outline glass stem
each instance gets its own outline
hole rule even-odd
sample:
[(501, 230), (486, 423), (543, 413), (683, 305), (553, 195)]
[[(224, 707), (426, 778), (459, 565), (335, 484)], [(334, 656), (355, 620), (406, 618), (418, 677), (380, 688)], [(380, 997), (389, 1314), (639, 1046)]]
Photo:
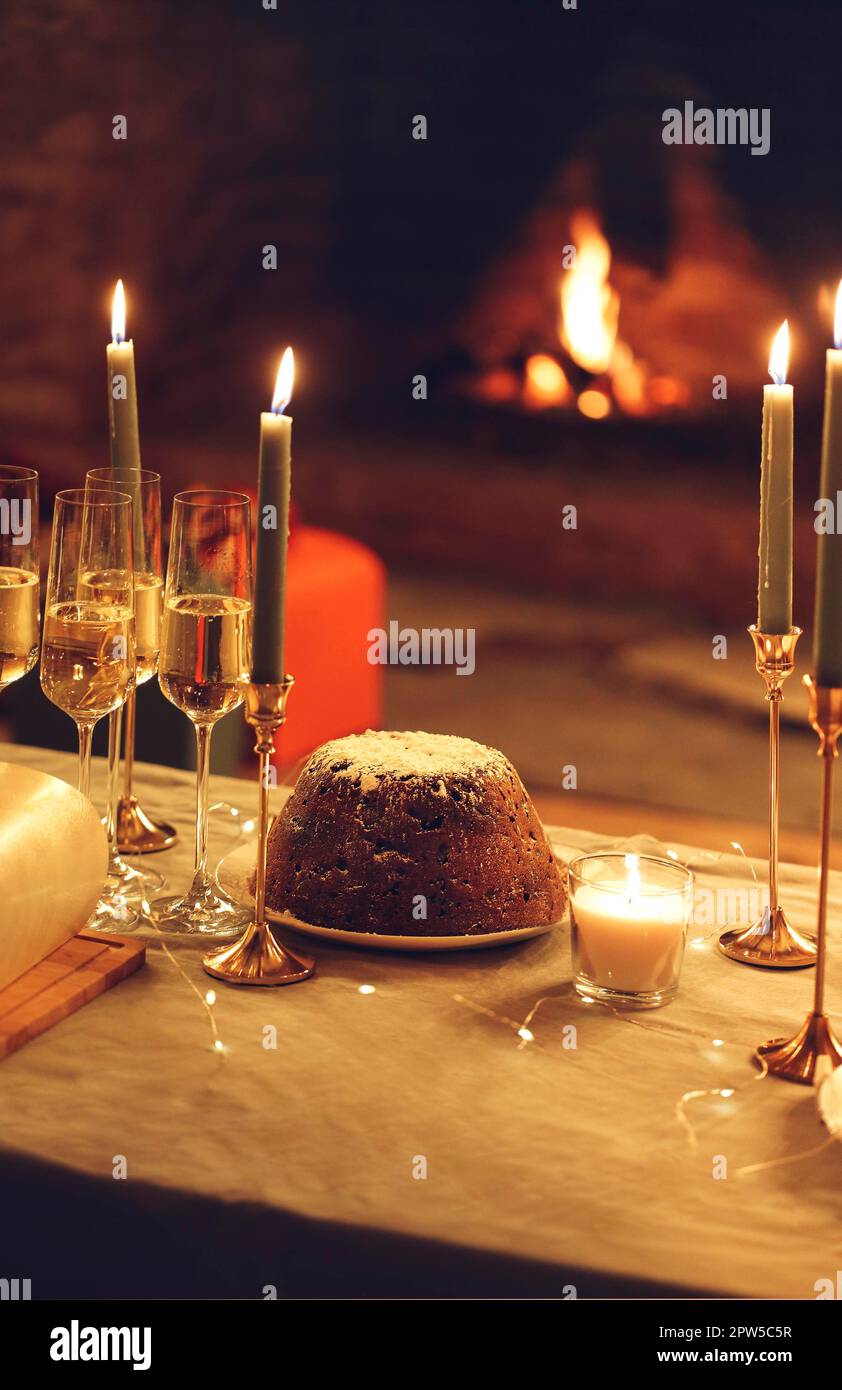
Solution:
[(213, 729), (213, 724), (202, 723), (196, 725), (197, 748), (197, 806), (195, 870), (198, 877), (205, 878), (207, 873), (208, 803), (210, 755), (210, 742)]
[(79, 772), (78, 789), (83, 796), (90, 798), (91, 758), (93, 725), (87, 723), (77, 725), (79, 746)]
[(110, 868), (120, 867), (116, 841), (116, 825), (117, 803), (119, 796), (119, 785), (120, 747), (122, 723), (122, 705), (109, 714), (108, 747), (108, 787), (106, 817), (106, 832), (108, 844)]
[(128, 802), (131, 798), (132, 794), (135, 733), (136, 687), (129, 692), (125, 707), (126, 714), (123, 795)]

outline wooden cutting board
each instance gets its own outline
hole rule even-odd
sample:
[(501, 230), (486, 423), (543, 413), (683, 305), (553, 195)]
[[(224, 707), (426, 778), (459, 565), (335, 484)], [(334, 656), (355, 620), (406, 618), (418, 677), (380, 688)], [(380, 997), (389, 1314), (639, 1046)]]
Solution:
[(0, 991), (0, 1059), (10, 1054), (140, 968), (145, 963), (145, 941), (85, 929), (59, 947)]

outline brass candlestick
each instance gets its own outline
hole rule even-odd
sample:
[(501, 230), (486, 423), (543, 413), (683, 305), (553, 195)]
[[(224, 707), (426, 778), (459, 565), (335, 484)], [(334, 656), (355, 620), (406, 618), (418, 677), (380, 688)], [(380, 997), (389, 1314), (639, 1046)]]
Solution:
[(123, 795), (118, 800), (116, 818), (116, 842), (118, 852), (122, 854), (145, 854), (157, 852), (170, 848), (177, 842), (178, 837), (175, 828), (166, 822), (156, 822), (142, 808), (132, 793), (135, 738), (136, 690), (132, 689), (126, 701), (125, 710), (125, 742)]
[(275, 732), (285, 722), (287, 698), (295, 679), (288, 674), (280, 684), (250, 684), (246, 689), (246, 721), (255, 729), (255, 748), (260, 760), (259, 818), (255, 892), (255, 917), (237, 941), (208, 953), (203, 960), (204, 969), (214, 977), (233, 984), (267, 986), (286, 985), (306, 979), (314, 973), (315, 963), (312, 958), (294, 955), (279, 942), (265, 916), (266, 859), (269, 824), (269, 771)]
[(813, 1008), (799, 1031), (790, 1039), (776, 1039), (763, 1044), (757, 1050), (767, 1064), (769, 1072), (789, 1080), (812, 1085), (819, 1056), (827, 1057), (834, 1068), (842, 1064), (842, 1049), (824, 1012), (824, 995), (826, 952), (826, 921), (832, 810), (833, 767), (838, 754), (837, 742), (842, 728), (842, 688), (817, 686), (811, 676), (804, 676), (810, 698), (809, 722), (819, 736), (818, 756), (822, 759), (822, 792), (821, 797), (816, 970)]
[(813, 938), (797, 931), (789, 925), (778, 899), (778, 844), (780, 773), (780, 708), (783, 684), (794, 668), (794, 656), (801, 629), (794, 627), (786, 634), (766, 634), (753, 625), (747, 628), (755, 647), (756, 668), (765, 682), (769, 714), (769, 901), (758, 920), (748, 927), (729, 929), (719, 939), (719, 950), (728, 957), (739, 962), (766, 968), (794, 968), (814, 965), (816, 960), (816, 944)]

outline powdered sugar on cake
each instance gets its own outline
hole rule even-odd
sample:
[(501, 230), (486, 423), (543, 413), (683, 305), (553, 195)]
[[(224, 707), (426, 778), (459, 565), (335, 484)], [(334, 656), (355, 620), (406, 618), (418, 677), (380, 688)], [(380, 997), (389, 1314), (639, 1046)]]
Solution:
[(436, 785), (432, 790), (443, 796), (448, 794), (442, 777), (458, 775), (469, 776), (480, 771), (505, 773), (510, 765), (499, 751), (460, 736), (417, 732), (369, 731), (359, 735), (351, 735), (328, 742), (315, 752), (310, 761), (310, 769), (332, 769), (335, 776), (348, 778), (359, 783), (361, 793), (376, 790), (384, 777), (411, 778), (425, 781), (435, 778)]

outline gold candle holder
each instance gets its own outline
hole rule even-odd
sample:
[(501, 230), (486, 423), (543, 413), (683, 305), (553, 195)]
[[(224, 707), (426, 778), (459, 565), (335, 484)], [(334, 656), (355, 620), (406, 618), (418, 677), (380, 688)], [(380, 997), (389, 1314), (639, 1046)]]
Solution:
[(269, 826), (269, 779), (270, 757), (275, 751), (274, 734), (285, 723), (287, 698), (295, 679), (288, 674), (280, 684), (249, 684), (246, 689), (246, 721), (255, 729), (255, 749), (260, 761), (258, 840), (255, 892), (255, 918), (236, 942), (214, 950), (203, 958), (203, 967), (211, 976), (232, 984), (266, 986), (288, 985), (305, 979), (313, 974), (316, 964), (312, 958), (296, 955), (280, 944), (266, 918), (265, 901), (267, 841)]
[(125, 708), (125, 740), (123, 793), (118, 800), (116, 816), (116, 839), (117, 849), (120, 854), (145, 854), (159, 852), (174, 846), (178, 838), (177, 832), (173, 826), (165, 822), (156, 822), (143, 809), (132, 792), (135, 739), (136, 705), (136, 690), (132, 689), (127, 698)]
[(833, 1068), (842, 1064), (842, 1049), (824, 1012), (827, 900), (832, 813), (833, 768), (838, 755), (837, 743), (842, 729), (842, 688), (817, 686), (810, 675), (804, 677), (810, 699), (809, 722), (819, 736), (818, 756), (822, 759), (822, 789), (821, 798), (816, 970), (813, 1008), (799, 1031), (791, 1039), (775, 1039), (761, 1045), (757, 1051), (765, 1062), (770, 1073), (795, 1082), (812, 1085), (819, 1057), (827, 1057)]
[(747, 629), (755, 646), (756, 668), (765, 683), (769, 713), (769, 902), (758, 920), (748, 927), (729, 929), (719, 939), (719, 949), (726, 956), (741, 963), (767, 968), (789, 969), (813, 965), (816, 961), (816, 942), (812, 937), (797, 931), (789, 925), (778, 897), (778, 840), (780, 785), (780, 705), (782, 701), (782, 686), (794, 668), (795, 649), (802, 629), (794, 627), (786, 634), (765, 633), (753, 624)]

